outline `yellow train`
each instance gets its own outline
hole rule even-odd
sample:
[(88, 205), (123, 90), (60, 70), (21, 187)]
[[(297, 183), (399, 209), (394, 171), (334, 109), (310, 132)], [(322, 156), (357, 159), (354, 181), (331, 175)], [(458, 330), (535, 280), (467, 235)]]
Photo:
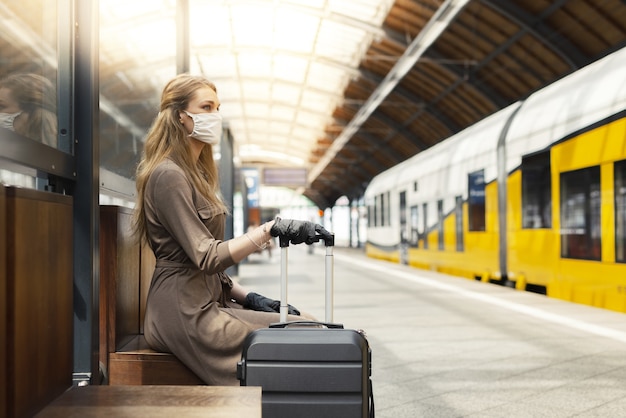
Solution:
[(493, 282), (566, 300), (626, 313), (626, 52), (624, 48), (542, 89), (374, 178), (366, 190), (365, 199), (368, 209), (367, 252), (369, 256), (478, 280)]

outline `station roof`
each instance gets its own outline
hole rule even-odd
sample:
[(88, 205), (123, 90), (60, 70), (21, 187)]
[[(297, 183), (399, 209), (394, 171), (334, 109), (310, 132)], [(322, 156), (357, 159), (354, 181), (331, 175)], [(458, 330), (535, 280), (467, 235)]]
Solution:
[[(177, 27), (189, 27), (189, 72), (202, 73), (215, 82), (222, 105), (220, 110), (234, 138), (237, 166), (247, 167), (306, 170), (305, 180), (289, 184), (322, 208), (331, 207), (339, 197), (359, 198), (373, 176), (438, 143), (474, 123), (562, 77), (626, 45), (626, 1), (620, 0), (190, 0), (100, 0), (100, 45), (101, 165), (122, 176), (132, 176), (141, 152), (141, 142), (157, 111), (160, 93), (166, 81), (176, 74), (177, 7), (188, 2), (189, 21)], [(20, 46), (3, 42), (23, 39), (28, 29), (17, 29), (10, 19), (16, 16), (28, 22), (29, 16), (38, 14), (35, 1), (26, 1), (17, 13), (4, 6), (0, 10), (0, 27), (15, 34), (2, 39), (3, 52)]]

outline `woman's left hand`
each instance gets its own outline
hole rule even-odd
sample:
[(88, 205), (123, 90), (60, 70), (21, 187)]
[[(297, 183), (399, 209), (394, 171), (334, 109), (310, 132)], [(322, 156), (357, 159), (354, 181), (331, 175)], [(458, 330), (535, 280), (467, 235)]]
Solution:
[[(243, 304), (244, 308), (246, 308), (257, 311), (272, 312), (280, 313), (280, 301), (271, 299), (254, 292), (249, 292), (246, 296), (245, 300)], [(288, 305), (288, 314), (293, 315), (300, 315), (300, 311), (291, 305)]]

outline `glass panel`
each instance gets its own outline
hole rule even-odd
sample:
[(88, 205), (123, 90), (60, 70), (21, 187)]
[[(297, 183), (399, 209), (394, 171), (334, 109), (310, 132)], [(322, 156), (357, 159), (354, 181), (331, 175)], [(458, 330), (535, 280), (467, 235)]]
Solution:
[(410, 247), (418, 247), (419, 231), (418, 233), (419, 223), (418, 206), (412, 206), (410, 209)]
[(444, 201), (440, 200), (437, 202), (438, 218), (438, 249), (443, 251), (444, 247), (444, 229), (443, 227), (444, 221), (443, 202)]
[(380, 195), (376, 195), (374, 204), (373, 221), (373, 226), (376, 227), (380, 225), (378, 215), (380, 211)]
[(469, 223), (468, 227), (469, 231), (485, 231), (486, 220), (485, 211), (485, 194), (484, 171), (482, 170), (468, 174), (468, 201)]
[(600, 211), (601, 204), (600, 187), (600, 170), (598, 166), (561, 174), (561, 257), (570, 258), (600, 260), (601, 256), (601, 234)]
[(400, 238), (401, 244), (408, 243), (410, 232), (409, 225), (407, 221), (408, 219), (407, 213), (406, 196), (406, 192), (404, 191), (399, 194), (400, 206)]
[(389, 226), (391, 225), (391, 193), (387, 192), (385, 199), (385, 203), (386, 207), (385, 206), (386, 221), (386, 225)]
[(57, 133), (57, 71), (58, 66), (57, 39), (57, 1), (17, 0), (4, 0), (0, 6), (0, 57), (3, 63), (0, 69), (0, 119), (1, 135), (7, 130), (56, 148), (58, 144)]
[(423, 212), (423, 235), (424, 249), (428, 249), (428, 223), (427, 214), (428, 204), (424, 203), (422, 207), (423, 207), (422, 214)]
[(617, 262), (626, 262), (626, 160), (615, 163), (614, 171), (615, 183), (614, 189), (615, 197), (615, 238), (616, 242), (615, 255)]
[(380, 205), (381, 211), (380, 209), (381, 216), (381, 220), (380, 225), (385, 227), (386, 223), (386, 198), (385, 194), (381, 194), (380, 197)]
[(456, 230), (456, 251), (464, 251), (463, 234), (463, 203), (462, 196), (457, 196), (455, 199), (456, 204), (455, 208)]
[(551, 228), (552, 222), (551, 178), (550, 159), (550, 152), (546, 152), (522, 159), (522, 228)]
[[(161, 92), (166, 82), (176, 75), (176, 0), (135, 1), (131, 2), (123, 0), (100, 0), (100, 164), (102, 168), (126, 179), (134, 178), (134, 171), (142, 152), (144, 138), (158, 112)], [(115, 190), (119, 185), (106, 185)]]

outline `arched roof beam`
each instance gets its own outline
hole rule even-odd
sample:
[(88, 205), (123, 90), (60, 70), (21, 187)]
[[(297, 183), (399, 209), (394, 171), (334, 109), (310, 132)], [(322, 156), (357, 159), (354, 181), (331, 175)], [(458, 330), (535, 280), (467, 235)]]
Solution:
[[(507, 100), (497, 93), (487, 85), (481, 85), (480, 90), (496, 107), (503, 107), (508, 104)], [(483, 66), (505, 50), (514, 42), (510, 39), (508, 43), (501, 45), (481, 63), (473, 63), (470, 72), (475, 72), (477, 68)], [(389, 42), (394, 43), (401, 48), (405, 48), (405, 38), (399, 33), (390, 29), (386, 29), (386, 36)], [(429, 57), (424, 56), (420, 58), (420, 62), (432, 62), (439, 65), (450, 61), (431, 49), (428, 52)], [(462, 70), (452, 66), (446, 66), (447, 70), (454, 74), (458, 79), (462, 79), (465, 75)], [(433, 114), (445, 124), (454, 123), (448, 118), (436, 111), (429, 109)], [(393, 93), (407, 96), (409, 99), (412, 95), (404, 89), (396, 89)], [(370, 81), (378, 83), (380, 80), (373, 79)], [(361, 74), (366, 73), (362, 69)]]
[[(481, 83), (479, 88), (475, 87), (480, 92), (482, 96), (486, 97), (495, 107), (502, 108), (508, 105), (509, 101), (496, 92), (488, 85)], [(470, 74), (475, 73), (503, 51), (499, 51), (491, 54), (482, 61), (473, 63), (468, 70)], [(453, 73), (457, 80), (466, 80), (466, 75), (463, 68), (461, 69), (456, 66), (446, 66), (446, 70)], [(428, 54), (431, 58), (425, 58), (425, 61), (431, 60), (436, 63), (443, 61), (445, 59), (439, 53), (431, 49)], [(474, 76), (469, 79), (475, 80)], [(478, 85), (478, 83), (469, 83), (471, 84)], [(500, 45), (499, 49), (503, 47)]]
[(552, 40), (554, 31), (548, 28), (542, 23), (546, 18), (562, 8), (568, 0), (557, 0), (550, 2), (550, 6), (545, 9), (540, 15), (534, 16), (528, 13), (513, 2), (508, 1), (478, 0), (497, 11), (523, 28), (522, 32), (517, 34), (516, 38), (521, 37), (523, 33), (529, 33), (536, 37), (545, 45), (555, 52), (573, 70), (577, 69), (585, 65), (588, 61), (587, 57), (576, 47), (565, 38), (561, 38), (561, 46), (557, 47)]
[[(425, 108), (428, 104), (403, 87), (397, 87), (393, 90), (393, 94), (398, 96), (410, 102), (423, 104), (409, 118), (402, 122), (398, 129), (397, 122), (386, 117), (379, 112), (375, 115), (393, 130), (412, 139), (413, 143), (423, 150), (431, 146), (416, 138), (416, 136), (408, 131), (407, 127), (425, 111)], [(451, 131), (457, 131), (461, 129), (459, 125), (454, 121), (434, 108), (430, 107), (427, 111), (431, 114), (446, 126), (449, 126)], [(361, 76), (378, 85), (379, 81), (377, 76), (371, 72), (363, 70)], [(387, 141), (391, 138), (386, 138), (385, 141)]]
[(338, 198), (344, 195), (351, 198), (356, 196), (356, 195), (360, 189), (361, 191), (362, 183), (355, 185), (350, 181), (347, 180), (346, 176), (342, 176), (341, 178), (335, 178), (320, 180), (316, 180), (318, 181), (326, 186), (329, 186), (329, 193), (325, 194), (326, 199), (334, 203)]
[(312, 169), (309, 174), (308, 181), (312, 182), (324, 169), (343, 146), (354, 134), (411, 69), (423, 54), (440, 36), (470, 0), (446, 0), (419, 34), (413, 41), (399, 60), (376, 89), (339, 137), (333, 143), (321, 160)]
[[(387, 139), (378, 137), (375, 138), (373, 134), (366, 129), (368, 128), (362, 128), (353, 135), (357, 136), (367, 143), (370, 147), (371, 150), (379, 150), (389, 159), (395, 161), (400, 161), (404, 160), (404, 156), (399, 153), (391, 148), (382, 146), (387, 144)], [(388, 128), (393, 130), (392, 126), (396, 123), (395, 121), (387, 120), (382, 123), (388, 127)], [(377, 115), (376, 118), (382, 121), (383, 115)]]
[(403, 161), (406, 157), (392, 148), (383, 146), (388, 144), (387, 138), (376, 138), (370, 133), (366, 130), (360, 129), (356, 135), (363, 139), (365, 142), (369, 144), (371, 150), (380, 150), (381, 153), (389, 159), (393, 161), (399, 162)]

